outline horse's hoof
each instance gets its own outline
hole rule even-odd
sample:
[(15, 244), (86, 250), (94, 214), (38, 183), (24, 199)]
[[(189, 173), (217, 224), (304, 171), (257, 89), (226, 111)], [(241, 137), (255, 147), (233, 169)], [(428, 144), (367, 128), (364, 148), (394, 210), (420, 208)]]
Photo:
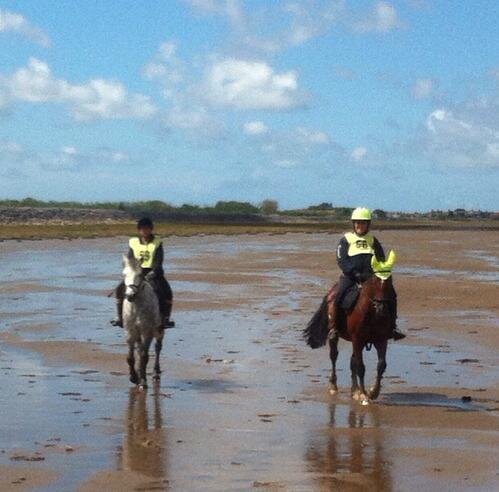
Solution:
[(157, 373), (153, 375), (153, 380), (155, 381), (159, 381), (161, 377), (159, 373)]
[(335, 395), (338, 393), (338, 388), (333, 386), (330, 386), (329, 389), (329, 394), (334, 396)]
[(351, 398), (357, 401), (360, 399), (360, 394), (357, 390), (356, 392), (353, 392), (351, 396), (353, 397)]
[(139, 382), (139, 380), (137, 376), (135, 375), (131, 375), (129, 379), (132, 384), (138, 384)]
[(369, 398), (364, 394), (360, 393), (358, 396), (358, 401), (359, 401), (361, 405), (365, 406), (369, 405)]
[(368, 392), (368, 396), (370, 400), (375, 400), (378, 398), (380, 391), (379, 389), (372, 387), (374, 388), (370, 388)]
[(138, 385), (138, 389), (141, 391), (143, 391), (147, 390), (147, 384), (145, 383), (143, 383)]

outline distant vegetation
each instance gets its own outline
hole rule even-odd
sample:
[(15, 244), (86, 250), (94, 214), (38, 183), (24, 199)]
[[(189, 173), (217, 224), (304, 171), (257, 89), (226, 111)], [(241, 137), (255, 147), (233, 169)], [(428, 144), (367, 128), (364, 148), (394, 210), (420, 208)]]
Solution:
[[(183, 216), (196, 217), (214, 217), (228, 215), (254, 217), (264, 215), (278, 215), (282, 217), (298, 217), (321, 220), (343, 221), (348, 220), (353, 209), (349, 207), (334, 206), (329, 202), (323, 202), (303, 209), (281, 210), (277, 201), (269, 198), (256, 205), (248, 202), (232, 201), (217, 201), (215, 205), (203, 206), (188, 204), (177, 206), (158, 200), (127, 202), (88, 202), (66, 201), (44, 201), (29, 197), (21, 200), (12, 200), (8, 199), (0, 200), (0, 207), (18, 207), (41, 208), (112, 210), (121, 211), (132, 217), (147, 215), (158, 218), (179, 218)], [(430, 219), (445, 220), (480, 219), (499, 219), (498, 213), (478, 210), (467, 210), (460, 208), (453, 210), (433, 210), (422, 213), (412, 213), (392, 212), (376, 209), (372, 212), (375, 218), (385, 220)]]
[[(352, 207), (336, 207), (327, 202), (321, 203), (297, 210), (280, 210), (277, 200), (267, 199), (256, 205), (248, 202), (230, 201), (220, 201), (211, 206), (185, 204), (177, 207), (159, 200), (132, 202), (65, 202), (47, 201), (28, 198), (21, 200), (0, 200), (0, 241), (8, 239), (83, 238), (134, 235), (136, 219), (141, 216), (151, 216), (156, 222), (156, 230), (164, 237), (172, 235), (185, 236), (200, 234), (255, 234), (262, 233), (281, 234), (289, 232), (317, 232), (338, 233), (344, 231), (348, 224)], [(410, 213), (388, 212), (376, 208), (373, 212), (376, 219), (376, 230), (499, 230), (499, 214), (495, 212), (469, 211), (462, 209), (421, 213)]]
[(219, 201), (213, 206), (201, 206), (189, 204), (184, 204), (180, 206), (175, 206), (159, 200), (128, 202), (87, 202), (65, 201), (44, 201), (29, 197), (21, 200), (0, 200), (0, 207), (22, 207), (45, 208), (97, 209), (118, 210), (130, 213), (134, 215), (139, 214), (169, 212), (202, 213), (227, 213), (256, 214), (261, 213), (261, 208), (248, 202), (228, 201)]

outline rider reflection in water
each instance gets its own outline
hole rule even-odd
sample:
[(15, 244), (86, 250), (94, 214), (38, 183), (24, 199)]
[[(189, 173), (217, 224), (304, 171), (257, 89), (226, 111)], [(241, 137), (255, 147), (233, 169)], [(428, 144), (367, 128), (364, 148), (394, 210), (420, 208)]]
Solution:
[[(385, 254), (379, 241), (369, 232), (373, 213), (369, 209), (359, 207), (354, 210), (351, 216), (353, 231), (345, 234), (341, 239), (337, 248), (337, 262), (343, 274), (340, 278), (337, 289), (332, 291), (333, 301), (333, 307), (330, 313), (331, 319), (331, 337), (338, 337), (340, 329), (340, 306), (347, 290), (357, 284), (361, 284), (369, 278), (373, 273), (371, 265), (371, 261), (373, 254), (378, 260), (385, 261)], [(396, 295), (394, 291), (395, 300), (391, 305), (392, 311), (392, 338), (398, 341), (406, 336), (397, 330), (396, 325), (397, 310)]]
[[(137, 223), (138, 236), (134, 237), (129, 240), (129, 249), (127, 255), (130, 259), (134, 258), (140, 263), (145, 279), (151, 283), (158, 297), (160, 310), (164, 321), (164, 327), (167, 328), (174, 326), (174, 322), (170, 320), (173, 294), (170, 286), (165, 277), (162, 264), (163, 264), (164, 253), (162, 241), (153, 233), (154, 227), (152, 220), (149, 218), (142, 218)], [(110, 322), (115, 326), (123, 327), (123, 302), (125, 290), (124, 282), (121, 282), (117, 287), (115, 292), (117, 304), (117, 318)]]

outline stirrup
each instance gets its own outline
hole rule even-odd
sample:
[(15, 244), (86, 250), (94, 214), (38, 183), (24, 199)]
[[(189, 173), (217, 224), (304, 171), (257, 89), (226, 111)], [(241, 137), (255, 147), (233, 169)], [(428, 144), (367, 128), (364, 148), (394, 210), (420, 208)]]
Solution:
[(114, 319), (110, 321), (110, 323), (112, 326), (119, 327), (123, 328), (123, 321), (121, 319), (117, 318)]

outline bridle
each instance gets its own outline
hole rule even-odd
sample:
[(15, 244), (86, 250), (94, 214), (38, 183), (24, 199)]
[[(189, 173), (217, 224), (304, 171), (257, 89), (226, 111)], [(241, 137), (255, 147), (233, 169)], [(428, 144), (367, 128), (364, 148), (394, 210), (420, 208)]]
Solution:
[(138, 283), (140, 284), (131, 283), (133, 284), (125, 284), (126, 289), (128, 289), (128, 288), (132, 290), (132, 295), (130, 296), (126, 296), (129, 301), (135, 298), (137, 295), (142, 285), (143, 281), (143, 279)]
[[(369, 297), (369, 301), (373, 306), (376, 312), (376, 314), (381, 314), (392, 301), (393, 303), (393, 299), (389, 298), (385, 298)], [(381, 279), (382, 284), (385, 281)]]

